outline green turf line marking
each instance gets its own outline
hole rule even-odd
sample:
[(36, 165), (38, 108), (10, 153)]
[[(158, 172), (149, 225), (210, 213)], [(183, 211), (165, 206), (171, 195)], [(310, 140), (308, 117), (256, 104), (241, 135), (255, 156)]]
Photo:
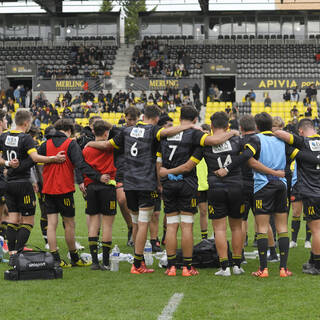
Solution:
[(174, 313), (184, 296), (184, 294), (182, 293), (175, 293), (170, 299), (168, 303), (164, 308), (162, 311), (161, 315), (159, 315), (158, 320), (171, 320)]

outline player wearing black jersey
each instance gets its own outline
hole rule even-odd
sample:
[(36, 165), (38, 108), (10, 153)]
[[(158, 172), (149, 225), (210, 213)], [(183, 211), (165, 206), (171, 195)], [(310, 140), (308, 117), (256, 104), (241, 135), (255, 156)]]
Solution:
[[(34, 223), (35, 205), (35, 196), (32, 185), (29, 180), (30, 178), (30, 169), (33, 164), (30, 160), (30, 166), (25, 166), (23, 170), (8, 170), (7, 176), (8, 184), (7, 182), (6, 199), (9, 213), (8, 220), (7, 236), (8, 240), (9, 253), (12, 258), (14, 253), (23, 248), (28, 239)], [(29, 129), (31, 125), (32, 117), (31, 113), (25, 110), (19, 110), (15, 115), (16, 130), (11, 130), (2, 134), (0, 138), (0, 149), (4, 157), (8, 162), (17, 159), (21, 165), (29, 157), (35, 162), (48, 163), (60, 163), (65, 161), (65, 154), (59, 153), (55, 156), (47, 157), (39, 155), (36, 151), (32, 137), (26, 133)], [(12, 266), (14, 263), (14, 257), (9, 262)]]
[[(132, 225), (132, 220), (127, 204), (125, 193), (123, 187), (123, 183), (125, 168), (125, 157), (123, 148), (119, 148), (114, 150), (114, 157), (115, 167), (117, 168), (116, 179), (117, 185), (116, 189), (117, 195), (117, 200), (123, 217), (126, 222), (128, 230), (128, 235), (127, 246), (134, 246), (134, 240), (137, 230), (136, 224)], [(122, 126), (113, 126), (110, 138), (119, 134), (123, 130), (127, 127), (135, 126), (139, 118), (140, 112), (136, 107), (129, 107), (124, 110), (126, 123)]]
[[(320, 165), (311, 163), (297, 159), (297, 177), (299, 185), (299, 189), (303, 204), (304, 213), (312, 234), (312, 240), (311, 255), (309, 263), (305, 264), (304, 267), (303, 272), (316, 275), (320, 275), (320, 181)], [(312, 152), (315, 157), (320, 158), (320, 138), (315, 129), (312, 120), (308, 119), (303, 119), (299, 121), (298, 128), (299, 136), (282, 131), (276, 131), (275, 135), (290, 144), (302, 150), (307, 150)]]
[[(168, 258), (168, 264), (167, 275), (176, 275), (174, 262), (176, 249), (176, 237), (179, 224), (181, 225), (182, 235), (181, 243), (183, 252), (184, 260), (183, 276), (189, 276), (196, 275), (197, 271), (192, 266), (193, 238), (192, 230), (193, 216), (196, 211), (196, 197), (198, 186), (196, 173), (194, 167), (199, 163), (202, 158), (202, 150), (196, 150), (196, 146), (215, 145), (220, 144), (232, 137), (236, 133), (235, 131), (227, 132), (219, 132), (212, 136), (196, 130), (190, 129), (173, 137), (167, 138), (161, 141), (162, 163), (161, 175), (165, 177), (162, 182), (165, 208), (165, 212), (167, 216), (167, 227), (166, 246)], [(195, 122), (197, 118), (197, 111), (190, 107), (183, 107), (181, 110), (181, 123)], [(189, 160), (193, 166), (182, 175), (175, 175), (174, 171)], [(207, 160), (208, 172), (211, 171)], [(217, 147), (206, 147), (210, 150)]]
[(182, 131), (191, 128), (192, 125), (174, 127), (165, 129), (157, 126), (160, 114), (160, 109), (156, 106), (149, 106), (145, 108), (144, 117), (144, 121), (140, 121), (134, 126), (125, 128), (119, 135), (109, 141), (101, 142), (90, 142), (88, 145), (95, 148), (106, 149), (113, 147), (116, 149), (123, 147), (124, 151), (126, 166), (126, 170), (124, 173), (124, 186), (128, 207), (132, 214), (132, 222), (138, 224), (138, 230), (135, 241), (135, 254), (134, 263), (130, 272), (136, 274), (153, 272), (154, 270), (146, 268), (143, 258), (143, 252), (147, 236), (148, 227), (154, 208), (154, 200), (151, 195), (157, 189), (156, 164), (156, 150), (161, 137), (170, 136), (177, 134)]
[[(4, 167), (2, 165), (0, 168), (0, 236), (2, 236), (5, 240), (6, 238), (7, 222), (4, 213), (7, 209), (5, 203), (5, 198), (6, 182), (3, 171)], [(0, 135), (2, 134), (4, 130), (7, 130), (7, 122), (6, 115), (5, 111), (1, 110), (0, 111)]]

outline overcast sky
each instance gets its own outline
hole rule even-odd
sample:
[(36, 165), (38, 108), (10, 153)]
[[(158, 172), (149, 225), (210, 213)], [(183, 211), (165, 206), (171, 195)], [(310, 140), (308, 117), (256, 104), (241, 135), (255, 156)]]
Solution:
[[(209, 10), (215, 11), (226, 10), (274, 10), (275, 8), (274, 0), (209, 0)], [(200, 11), (198, 0), (146, 0), (148, 10), (150, 10), (157, 6), (157, 11)], [(19, 1), (21, 2), (0, 3), (0, 13), (40, 13), (45, 11), (32, 1), (25, 2), (25, 0)], [(63, 8), (64, 12), (95, 12), (99, 11), (102, 1), (100, 0), (90, 0), (88, 1), (64, 1), (64, 5)], [(114, 11), (118, 11), (119, 7), (115, 5)]]

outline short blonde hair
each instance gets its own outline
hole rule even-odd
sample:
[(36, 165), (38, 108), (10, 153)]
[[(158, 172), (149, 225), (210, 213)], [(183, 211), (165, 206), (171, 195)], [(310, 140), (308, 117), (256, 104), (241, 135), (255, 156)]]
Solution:
[(274, 118), (273, 116), (272, 126), (275, 127), (283, 128), (285, 125), (284, 120), (279, 116), (275, 116)]

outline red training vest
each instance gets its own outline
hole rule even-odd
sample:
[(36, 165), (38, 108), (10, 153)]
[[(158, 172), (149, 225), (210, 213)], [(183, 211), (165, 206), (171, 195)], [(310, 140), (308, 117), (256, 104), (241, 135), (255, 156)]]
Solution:
[[(85, 160), (92, 168), (96, 170), (102, 174), (109, 174), (110, 176), (110, 180), (115, 180), (116, 170), (114, 163), (113, 150), (102, 151), (91, 147), (86, 147), (83, 151), (83, 155)], [(94, 181), (86, 176), (84, 178), (84, 182), (85, 186), (89, 185), (89, 184), (94, 182)]]
[(49, 139), (46, 144), (46, 156), (55, 156), (59, 151), (64, 151), (66, 156), (66, 161), (61, 164), (53, 163), (44, 165), (43, 174), (43, 186), (42, 193), (47, 194), (51, 194), (56, 195), (69, 193), (75, 191), (74, 178), (74, 166), (71, 161), (67, 155), (67, 151), (72, 139), (67, 139), (63, 142), (61, 146), (57, 147), (54, 146), (52, 139)]

